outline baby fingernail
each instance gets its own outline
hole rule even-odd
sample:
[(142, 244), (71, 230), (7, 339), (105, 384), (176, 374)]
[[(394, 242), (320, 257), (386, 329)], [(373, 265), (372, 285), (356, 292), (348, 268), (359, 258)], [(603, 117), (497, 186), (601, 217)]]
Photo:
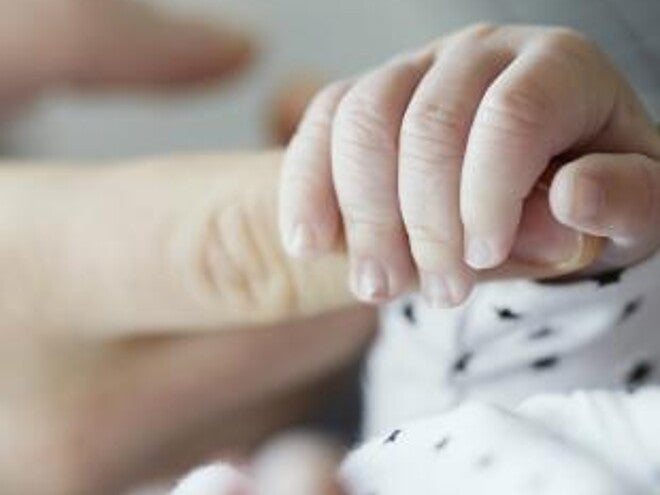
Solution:
[(588, 221), (596, 219), (605, 201), (605, 193), (598, 181), (591, 177), (584, 175), (579, 175), (575, 178), (574, 189), (574, 194), (572, 208), (572, 215), (575, 220), (582, 221)]
[(473, 268), (478, 269), (490, 268), (497, 264), (498, 260), (492, 242), (481, 238), (469, 238), (466, 248), (465, 257), (465, 262)]
[(299, 223), (292, 231), (289, 237), (287, 245), (288, 253), (294, 256), (302, 256), (307, 255), (313, 252), (315, 247), (315, 238), (314, 233), (307, 224)]
[(420, 282), (422, 293), (428, 305), (435, 308), (442, 308), (451, 307), (453, 303), (447, 279), (443, 275), (424, 272), (420, 274)]
[(457, 306), (463, 302), (469, 294), (473, 285), (472, 277), (462, 274), (455, 274), (451, 275), (426, 272), (420, 273), (420, 281), (422, 292), (429, 306), (436, 308), (445, 308)]
[(387, 298), (389, 293), (389, 285), (386, 271), (381, 264), (372, 259), (364, 259), (357, 262), (353, 270), (352, 285), (352, 289), (355, 294), (361, 301), (368, 302), (378, 302)]

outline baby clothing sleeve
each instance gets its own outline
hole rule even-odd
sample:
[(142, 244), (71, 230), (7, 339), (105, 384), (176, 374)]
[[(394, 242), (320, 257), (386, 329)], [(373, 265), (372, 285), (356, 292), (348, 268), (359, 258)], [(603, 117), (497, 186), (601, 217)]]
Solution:
[(522, 400), (540, 393), (565, 393), (585, 389), (596, 389), (633, 391), (642, 385), (660, 381), (660, 254), (635, 266), (568, 283), (543, 283), (521, 280), (480, 284), (463, 307), (449, 310), (430, 309), (417, 295), (409, 296), (382, 309), (380, 333), (367, 361), (364, 377), (365, 409), (364, 436), (382, 435), (403, 422), (451, 410), (465, 401), (474, 399), (506, 407), (514, 407)]

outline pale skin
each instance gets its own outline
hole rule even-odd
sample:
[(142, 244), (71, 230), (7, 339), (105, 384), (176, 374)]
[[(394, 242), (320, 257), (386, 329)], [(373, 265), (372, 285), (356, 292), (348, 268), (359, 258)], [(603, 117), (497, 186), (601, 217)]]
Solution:
[[(448, 35), (417, 51), (400, 56), (352, 80), (327, 86), (311, 105), (288, 151), (283, 178), (279, 222), (285, 245), (293, 256), (312, 256), (332, 251), (344, 235), (348, 246), (351, 290), (362, 301), (381, 304), (420, 284), (422, 292), (434, 307), (458, 306), (469, 295), (481, 270), (496, 268), (512, 258), (555, 265), (572, 257), (578, 233), (607, 238), (606, 248), (593, 269), (630, 265), (652, 254), (660, 241), (660, 137), (624, 77), (593, 43), (577, 33), (563, 28), (479, 25)], [(552, 162), (563, 166), (540, 185), (539, 180)]]
[[(189, 467), (217, 455), (243, 456), (272, 432), (309, 416), (331, 392), (367, 343), (376, 324), (374, 311), (356, 306), (344, 285), (345, 261), (339, 255), (314, 264), (289, 263), (279, 245), (275, 217), (280, 152), (233, 155), (183, 156), (99, 164), (3, 162), (0, 171), (1, 208), (0, 219), (0, 320), (3, 324), (0, 358), (0, 493), (48, 495), (117, 494), (136, 483), (184, 472)], [(246, 35), (193, 20), (177, 19), (121, 0), (0, 0), (0, 114), (8, 117), (43, 89), (62, 86), (116, 89), (176, 89), (187, 83), (215, 84), (245, 68), (253, 50)]]
[[(276, 216), (281, 152), (188, 157), (184, 156), (100, 164), (4, 163), (0, 171), (0, 280), (0, 320), (3, 324), (0, 402), (0, 493), (65, 495), (117, 493), (133, 483), (180, 470), (226, 451), (241, 456), (272, 432), (312, 412), (330, 381), (356, 359), (371, 337), (375, 322), (374, 310), (356, 305), (345, 283), (349, 265), (342, 251), (314, 260), (288, 260), (280, 244)], [(6, 116), (41, 90), (53, 86), (160, 88), (213, 80), (235, 74), (251, 56), (250, 43), (243, 36), (224, 29), (161, 15), (128, 2), (97, 0), (1, 0), (0, 5), (0, 67), (0, 107)], [(571, 255), (577, 264), (518, 269), (517, 275), (551, 275), (581, 267), (587, 257)]]

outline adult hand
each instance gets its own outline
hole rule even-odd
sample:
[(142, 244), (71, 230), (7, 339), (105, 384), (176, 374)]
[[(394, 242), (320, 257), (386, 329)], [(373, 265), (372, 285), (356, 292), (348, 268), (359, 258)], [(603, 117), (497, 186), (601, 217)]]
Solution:
[[(4, 206), (0, 215), (0, 319), (3, 323), (0, 372), (0, 435), (5, 440), (0, 448), (0, 485), (5, 493), (45, 494), (114, 493), (132, 482), (152, 476), (166, 468), (181, 468), (222, 450), (246, 449), (276, 429), (298, 419), (322, 400), (312, 388), (356, 359), (374, 329), (374, 312), (354, 307), (345, 283), (345, 260), (339, 255), (312, 262), (289, 262), (279, 245), (275, 216), (280, 153), (255, 155), (184, 157), (102, 166), (4, 166), (0, 171), (0, 194)], [(38, 475), (25, 473), (28, 465), (40, 466)]]
[(247, 64), (253, 52), (252, 42), (247, 36), (225, 27), (212, 25), (193, 19), (182, 19), (166, 15), (133, 0), (20, 0), (0, 0), (0, 66), (2, 70), (0, 81), (0, 108), (12, 107), (43, 89), (60, 85), (92, 87), (163, 87), (219, 79), (235, 74)]
[[(3, 323), (0, 407), (0, 491), (9, 494), (56, 494), (117, 493), (122, 487), (164, 471), (189, 465), (219, 448), (247, 448), (275, 429), (300, 417), (316, 404), (314, 387), (353, 357), (373, 327), (373, 313), (349, 310), (302, 323), (287, 323), (288, 319), (314, 309), (283, 287), (297, 279), (305, 289), (304, 269), (287, 271), (284, 265), (269, 269), (268, 263), (278, 262), (276, 251), (232, 234), (226, 242), (213, 237), (231, 227), (212, 223), (222, 218), (236, 227), (238, 236), (256, 231), (266, 218), (248, 224), (255, 211), (242, 215), (234, 193), (243, 186), (227, 180), (227, 162), (240, 169), (251, 160), (207, 157), (92, 169), (77, 165), (56, 167), (3, 164), (0, 177), (5, 213), (0, 220), (0, 265), (7, 270), (0, 293), (0, 319)], [(244, 36), (196, 21), (169, 17), (129, 0), (1, 0), (0, 5), (0, 115), (6, 115), (40, 91), (55, 86), (131, 88), (160, 88), (224, 78), (237, 72), (251, 59), (251, 42)], [(243, 248), (255, 258), (231, 258), (232, 271), (214, 265), (224, 245), (230, 258)], [(347, 296), (321, 292), (330, 308), (342, 305)], [(273, 318), (268, 330), (231, 332)], [(276, 156), (253, 159), (269, 161), (276, 175)], [(276, 286), (281, 289), (270, 303), (268, 292)], [(320, 280), (311, 269), (310, 280)]]

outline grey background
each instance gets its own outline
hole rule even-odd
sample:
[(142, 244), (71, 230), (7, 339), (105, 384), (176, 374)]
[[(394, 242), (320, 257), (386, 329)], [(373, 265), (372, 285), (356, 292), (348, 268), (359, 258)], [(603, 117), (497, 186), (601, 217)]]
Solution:
[(252, 0), (153, 0), (154, 4), (218, 19), (227, 18), (240, 19), (260, 33), (264, 50), (256, 65), (243, 80), (226, 88), (218, 88), (177, 95), (50, 95), (39, 101), (29, 113), (2, 132), (3, 139), (9, 143), (8, 149), (21, 156), (64, 158), (101, 158), (181, 151), (252, 148), (264, 145), (264, 104), (273, 90), (294, 72), (312, 70), (333, 78), (358, 72), (398, 52), (424, 43), (453, 29), (481, 20), (508, 22), (555, 23), (576, 27), (596, 39), (629, 77), (654, 117), (660, 120), (660, 0)]

